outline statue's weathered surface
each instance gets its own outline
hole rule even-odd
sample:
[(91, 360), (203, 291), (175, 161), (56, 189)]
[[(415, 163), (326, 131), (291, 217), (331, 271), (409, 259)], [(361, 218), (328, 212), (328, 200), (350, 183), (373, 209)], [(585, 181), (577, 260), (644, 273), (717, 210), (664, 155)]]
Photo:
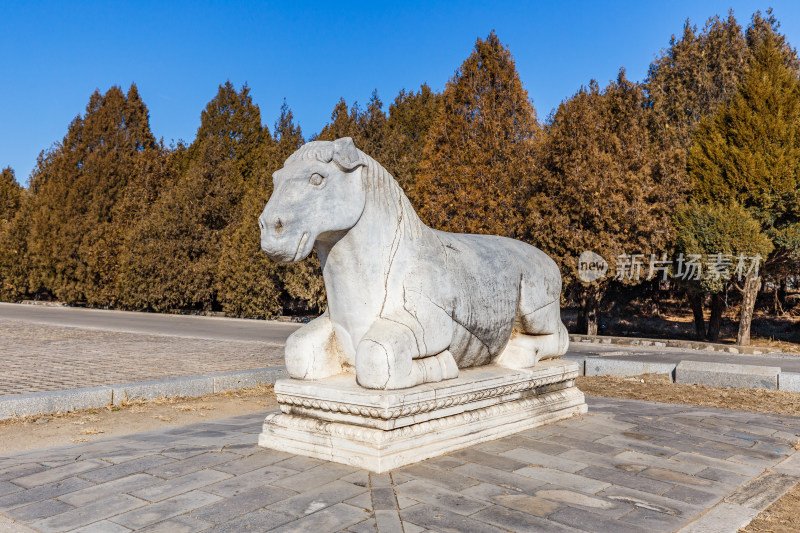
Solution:
[(332, 142), (311, 142), (299, 149), (274, 176), (274, 193), (259, 219), (263, 249), (275, 260), (289, 262), (303, 260), (315, 247), (321, 260), (328, 301), (326, 313), (295, 332), (287, 341), (285, 356), (289, 377), (274, 384), (280, 412), (268, 413), (258, 442), (261, 446), (349, 464), (380, 472), (585, 412), (584, 395), (573, 385), (580, 368), (576, 363), (557, 359), (567, 350), (568, 337), (559, 315), (561, 280), (556, 264), (542, 252), (524, 243), (503, 237), (444, 233), (424, 226), (396, 182), (381, 166), (345, 138)]
[(369, 389), (398, 389), (457, 377), (460, 369), (493, 363), (512, 368), (529, 368), (540, 360), (558, 357), (568, 349), (568, 334), (560, 319), (561, 276), (555, 263), (543, 252), (523, 242), (497, 236), (455, 234), (437, 231), (425, 226), (392, 176), (374, 160), (356, 148), (349, 137), (332, 142), (310, 142), (294, 153), (274, 176), (274, 192), (260, 219), (262, 247), (276, 261), (291, 262), (305, 259), (315, 246), (322, 265), (328, 301), (327, 312), (293, 334), (286, 343), (286, 366), (291, 378), (317, 380), (354, 369), (358, 384)]

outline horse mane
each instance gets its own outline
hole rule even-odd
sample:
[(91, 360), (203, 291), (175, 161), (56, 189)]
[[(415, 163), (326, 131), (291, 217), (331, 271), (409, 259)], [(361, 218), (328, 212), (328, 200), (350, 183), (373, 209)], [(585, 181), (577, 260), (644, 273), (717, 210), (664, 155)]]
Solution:
[[(364, 166), (365, 170), (362, 174), (362, 179), (369, 203), (382, 206), (386, 211), (396, 211), (403, 221), (405, 228), (419, 231), (425, 226), (419, 217), (402, 189), (394, 177), (379, 163), (361, 150), (357, 149), (359, 163)], [(296, 161), (317, 161), (328, 163), (334, 160), (334, 143), (329, 141), (311, 141), (302, 146), (286, 160), (286, 165)]]

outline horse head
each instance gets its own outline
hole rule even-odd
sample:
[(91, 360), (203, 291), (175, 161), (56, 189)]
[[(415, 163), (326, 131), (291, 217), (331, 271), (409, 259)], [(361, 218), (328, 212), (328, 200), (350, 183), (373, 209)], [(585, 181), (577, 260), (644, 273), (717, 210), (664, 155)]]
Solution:
[(366, 197), (361, 175), (364, 163), (351, 138), (347, 137), (332, 142), (320, 141), (307, 143), (287, 160), (283, 168), (273, 174), (274, 190), (258, 221), (261, 231), (261, 246), (271, 259), (281, 262), (294, 262), (302, 260), (310, 254), (316, 240), (329, 238), (347, 231), (357, 223), (364, 209)]

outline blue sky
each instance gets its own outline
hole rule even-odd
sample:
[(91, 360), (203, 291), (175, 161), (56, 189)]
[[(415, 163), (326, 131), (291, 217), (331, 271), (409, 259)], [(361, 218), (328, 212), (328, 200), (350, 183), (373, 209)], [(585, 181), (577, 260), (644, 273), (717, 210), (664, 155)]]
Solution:
[(520, 76), (542, 121), (562, 101), (593, 78), (605, 85), (623, 66), (632, 80), (644, 79), (649, 64), (668, 43), (671, 34), (680, 34), (686, 17), (699, 26), (710, 16), (733, 9), (740, 23), (745, 25), (754, 11), (772, 7), (792, 45), (800, 45), (800, 3), (787, 1), (722, 1), (448, 2), (434, 1), (373, 2), (146, 2), (0, 1), (0, 167), (12, 166), (20, 182), (25, 183), (40, 151), (62, 139), (72, 118), (84, 111), (91, 92), (119, 84), (125, 89), (134, 81), (150, 111), (151, 128), (159, 139), (192, 141), (204, 107), (228, 78), (238, 87), (246, 81), (266, 123), (271, 130), (285, 97), (306, 137), (322, 129), (339, 97), (365, 103), (376, 88), (387, 107), (401, 88), (416, 89), (423, 81), (440, 91), (472, 49), (475, 39), (495, 30), (514, 55)]

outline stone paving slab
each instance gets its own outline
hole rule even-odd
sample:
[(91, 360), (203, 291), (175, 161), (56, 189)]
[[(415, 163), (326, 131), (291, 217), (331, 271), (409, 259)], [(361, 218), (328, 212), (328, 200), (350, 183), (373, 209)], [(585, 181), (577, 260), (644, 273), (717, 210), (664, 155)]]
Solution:
[(408, 532), (437, 531), (623, 531), (735, 531), (800, 479), (800, 453), (793, 448), (800, 435), (800, 418), (624, 400), (589, 398), (590, 413), (378, 475), (347, 466), (260, 448), (255, 444), (264, 415), (250, 415), (170, 429), (0, 457), (0, 531), (214, 531), (350, 531)]
[(284, 344), (253, 341), (241, 341), (184, 337), (128, 332), (96, 330), (0, 319), (0, 352), (3, 371), (0, 375), (0, 397), (47, 391), (88, 388), (189, 376), (205, 375), (278, 366), (283, 364)]

